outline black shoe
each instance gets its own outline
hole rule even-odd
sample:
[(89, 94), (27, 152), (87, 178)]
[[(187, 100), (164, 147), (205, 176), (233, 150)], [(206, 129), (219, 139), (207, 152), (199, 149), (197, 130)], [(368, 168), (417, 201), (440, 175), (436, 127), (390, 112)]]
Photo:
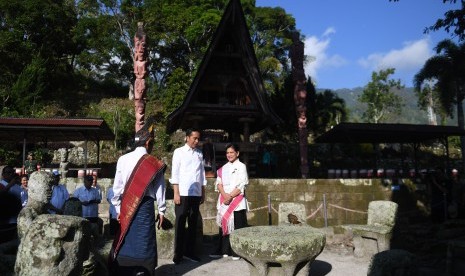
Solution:
[(200, 262), (200, 258), (196, 256), (192, 255), (185, 255), (184, 258), (191, 261), (192, 262), (196, 262), (196, 263)]
[(176, 256), (176, 254), (173, 258), (173, 263), (177, 265), (178, 264), (182, 261), (182, 257)]

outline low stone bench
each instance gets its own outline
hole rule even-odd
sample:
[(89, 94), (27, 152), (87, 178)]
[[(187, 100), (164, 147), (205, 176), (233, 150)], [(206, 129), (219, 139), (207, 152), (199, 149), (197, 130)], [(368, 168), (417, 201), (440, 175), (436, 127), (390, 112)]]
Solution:
[(310, 270), (310, 265), (322, 251), (325, 245), (326, 239), (325, 235), (313, 227), (300, 225), (296, 226), (286, 226), (257, 226), (238, 229), (232, 232), (230, 236), (231, 247), (235, 252), (249, 263), (250, 275), (269, 275), (270, 268), (280, 268), (282, 272), (278, 275), (308, 275)]
[(379, 252), (385, 251), (390, 249), (390, 242), (397, 213), (398, 206), (397, 203), (389, 201), (373, 201), (369, 203), (368, 210), (368, 220), (366, 225), (343, 225), (342, 227), (351, 232), (353, 236), (354, 254), (357, 257), (361, 257), (365, 256), (370, 257)]

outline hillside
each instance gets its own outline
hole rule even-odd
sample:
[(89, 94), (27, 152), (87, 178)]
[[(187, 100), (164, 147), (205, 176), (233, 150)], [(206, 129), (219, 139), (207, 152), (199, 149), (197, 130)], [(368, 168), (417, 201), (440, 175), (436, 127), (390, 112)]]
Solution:
[[(414, 88), (405, 88), (396, 92), (400, 96), (404, 99), (404, 107), (401, 116), (389, 119), (389, 123), (396, 123), (419, 124), (428, 124), (427, 112), (419, 108), (417, 104), (417, 98), (414, 92)], [(361, 116), (365, 107), (357, 101), (358, 97), (363, 91), (363, 87), (358, 87), (353, 89), (342, 89), (334, 90), (332, 91), (345, 101), (347, 107), (350, 111), (349, 117), (349, 121), (354, 122), (361, 122)], [(447, 125), (452, 125), (456, 124), (455, 119), (450, 119), (447, 121)], [(319, 93), (322, 90), (318, 90)]]

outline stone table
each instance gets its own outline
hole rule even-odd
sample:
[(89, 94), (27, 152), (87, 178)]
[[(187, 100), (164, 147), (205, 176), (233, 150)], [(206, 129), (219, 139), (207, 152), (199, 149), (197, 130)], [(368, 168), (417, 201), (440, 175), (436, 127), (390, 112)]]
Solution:
[(309, 226), (297, 225), (293, 226), (283, 225), (281, 226), (255, 226), (238, 229), (233, 231), (230, 236), (231, 247), (237, 254), (245, 259), (249, 264), (251, 275), (270, 275), (272, 269), (281, 268), (281, 275), (309, 275), (310, 265), (322, 251), (325, 245), (326, 239), (325, 234), (314, 228)]

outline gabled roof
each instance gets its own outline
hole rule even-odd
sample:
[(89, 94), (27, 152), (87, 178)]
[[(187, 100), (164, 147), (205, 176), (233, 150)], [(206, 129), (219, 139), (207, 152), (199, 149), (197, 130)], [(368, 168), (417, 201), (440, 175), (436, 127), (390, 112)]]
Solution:
[(91, 141), (114, 140), (114, 135), (104, 120), (100, 118), (13, 118), (0, 118), (0, 141), (11, 141), (22, 142), (25, 138), (27, 142), (78, 141)]
[(223, 129), (241, 131), (243, 127), (239, 120), (248, 120), (251, 133), (261, 130), (271, 125), (281, 123), (281, 119), (273, 112), (266, 98), (266, 93), (260, 73), (252, 42), (247, 26), (241, 4), (239, 0), (231, 0), (228, 4), (221, 20), (187, 94), (182, 105), (168, 116), (167, 129), (170, 133), (178, 129), (185, 129), (193, 126), (193, 121), (198, 120), (200, 129)]
[(450, 136), (465, 136), (465, 130), (455, 126), (441, 126), (425, 125), (403, 124), (382, 124), (360, 123), (340, 123), (327, 132), (323, 134), (315, 139), (315, 143), (417, 143), (446, 138)]

